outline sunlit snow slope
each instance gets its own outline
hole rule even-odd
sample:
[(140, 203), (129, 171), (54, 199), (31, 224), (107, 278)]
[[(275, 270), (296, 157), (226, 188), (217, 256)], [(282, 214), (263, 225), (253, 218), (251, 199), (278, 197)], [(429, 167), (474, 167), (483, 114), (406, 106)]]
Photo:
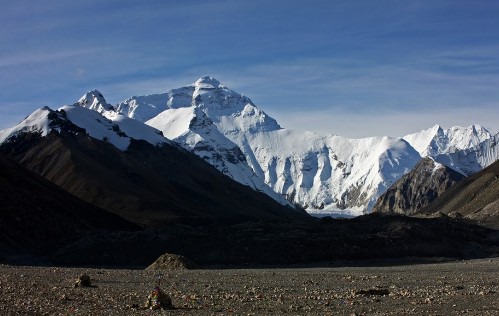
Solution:
[[(11, 128), (0, 131), (0, 143), (7, 142), (13, 137), (21, 133), (36, 133), (41, 136), (45, 136), (52, 130), (60, 132), (61, 126), (65, 126), (66, 131), (70, 130), (75, 133), (85, 133), (94, 138), (107, 141), (122, 150), (126, 150), (130, 143), (130, 139), (143, 140), (155, 145), (163, 143), (171, 143), (171, 141), (162, 136), (161, 132), (154, 128), (121, 114), (114, 112), (105, 101), (101, 94), (97, 91), (92, 91), (102, 99), (102, 104), (98, 105), (93, 98), (89, 103), (87, 108), (78, 103), (73, 105), (67, 105), (55, 110), (45, 107), (38, 109), (17, 125)], [(106, 109), (102, 105), (107, 105), (108, 113), (104, 110), (102, 114), (96, 111)]]
[(428, 156), (439, 162), (467, 176), (479, 171), (491, 164), (499, 158), (499, 149), (496, 145), (499, 139), (499, 135), (492, 135), (484, 128), (478, 125), (472, 125), (468, 127), (452, 127), (448, 129), (444, 129), (437, 125), (432, 128), (405, 136), (404, 139), (408, 142), (424, 157)]
[(117, 108), (119, 112), (140, 120), (162, 131), (165, 136), (179, 143), (204, 158), (220, 170), (242, 183), (248, 183), (246, 174), (242, 175), (239, 168), (227, 168), (239, 161), (241, 166), (248, 165), (254, 174), (276, 192), (310, 211), (331, 212), (336, 210), (357, 215), (369, 210), (379, 195), (390, 185), (415, 165), (420, 159), (420, 154), (402, 139), (382, 137), (355, 140), (336, 136), (325, 137), (310, 133), (303, 133), (282, 129), (276, 121), (254, 105), (250, 99), (229, 89), (212, 77), (202, 77), (191, 85), (156, 95), (133, 97), (118, 104)]

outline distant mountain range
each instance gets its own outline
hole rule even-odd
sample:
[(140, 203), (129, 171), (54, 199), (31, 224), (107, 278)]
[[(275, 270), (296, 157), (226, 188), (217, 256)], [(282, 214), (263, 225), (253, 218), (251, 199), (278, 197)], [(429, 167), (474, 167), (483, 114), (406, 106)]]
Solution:
[(0, 132), (1, 152), (24, 167), (40, 175), (81, 199), (124, 218), (129, 221), (147, 227), (159, 227), (172, 223), (207, 223), (214, 220), (218, 222), (237, 222), (247, 220), (277, 220), (305, 216), (305, 212), (276, 202), (266, 195), (230, 179), (202, 160), (162, 136), (161, 132), (138, 121), (116, 113), (108, 113), (108, 118), (95, 111), (75, 104), (53, 110), (46, 107), (36, 111), (15, 127)]
[[(79, 139), (85, 134), (93, 141), (79, 141), (79, 145), (101, 147), (103, 141), (120, 162), (138, 146), (148, 147), (156, 155), (168, 156), (165, 151), (183, 152), (178, 146), (197, 155), (227, 176), (249, 188), (264, 193), (289, 210), (294, 205), (311, 213), (325, 213), (343, 215), (358, 215), (370, 212), (377, 200), (387, 189), (415, 167), (425, 156), (464, 175), (469, 175), (489, 165), (499, 157), (497, 144), (498, 135), (493, 135), (482, 127), (475, 125), (466, 128), (454, 127), (445, 130), (438, 126), (400, 138), (378, 137), (351, 139), (334, 135), (322, 136), (308, 132), (304, 133), (281, 128), (277, 121), (260, 109), (247, 97), (233, 91), (208, 75), (187, 86), (170, 90), (162, 94), (131, 97), (112, 107), (98, 90), (88, 92), (73, 105), (64, 106), (58, 110), (43, 108), (36, 111), (15, 127), (0, 132), (0, 142), (3, 148), (20, 146), (20, 136), (31, 133), (40, 136), (39, 142), (53, 134), (52, 139), (68, 137), (64, 131)], [(127, 192), (121, 192), (122, 199), (111, 202), (100, 201), (98, 205), (110, 210), (110, 204), (121, 205), (125, 210), (136, 203)], [(45, 168), (31, 166), (59, 185), (69, 182), (66, 177), (56, 178), (49, 169), (55, 167), (55, 162)], [(126, 173), (131, 174), (143, 174), (139, 167), (127, 162)], [(102, 164), (105, 157), (94, 158), (92, 165)], [(73, 184), (69, 192), (79, 192), (84, 185), (80, 184), (77, 190)], [(99, 194), (95, 193), (84, 200), (98, 199)], [(35, 164), (20, 156), (25, 165)], [(180, 193), (175, 196), (180, 201), (186, 197)], [(112, 184), (102, 189), (107, 192)], [(156, 169), (162, 169), (159, 160)], [(178, 164), (177, 168), (187, 168)], [(156, 176), (159, 170), (153, 169)]]
[[(482, 127), (475, 125), (466, 128), (454, 127), (445, 130), (438, 126), (400, 138), (378, 137), (359, 139), (350, 139), (334, 135), (322, 136), (309, 132), (303, 133), (281, 128), (277, 121), (258, 108), (250, 99), (229, 89), (212, 77), (202, 77), (191, 85), (155, 95), (131, 97), (114, 107), (116, 111), (161, 130), (165, 136), (200, 156), (225, 174), (242, 183), (261, 188), (261, 182), (256, 181), (254, 175), (289, 201), (311, 212), (357, 215), (370, 212), (378, 197), (402, 176), (408, 172), (424, 157), (429, 157), (465, 175), (481, 170), (499, 157), (498, 149), (491, 145), (499, 136), (491, 134)], [(248, 172), (248, 166), (255, 175)]]
[[(449, 256), (462, 257), (485, 256), (497, 253), (497, 232), (468, 223), (468, 219), (492, 228), (499, 228), (498, 137), (477, 125), (444, 129), (439, 126), (400, 138), (380, 137), (353, 139), (332, 135), (323, 136), (284, 129), (248, 98), (229, 89), (212, 77), (202, 77), (193, 84), (156, 95), (132, 97), (112, 106), (97, 89), (84, 94), (76, 103), (55, 109), (44, 107), (33, 112), (17, 125), (0, 132), (0, 262), (34, 263), (17, 257), (32, 256), (39, 262), (56, 262), (60, 264), (148, 264), (165, 251), (189, 256), (208, 264), (284, 263), (317, 262), (326, 260), (407, 256)], [(304, 211), (341, 216), (352, 216), (375, 212), (349, 221), (313, 218)], [(439, 218), (411, 218), (397, 214)]]

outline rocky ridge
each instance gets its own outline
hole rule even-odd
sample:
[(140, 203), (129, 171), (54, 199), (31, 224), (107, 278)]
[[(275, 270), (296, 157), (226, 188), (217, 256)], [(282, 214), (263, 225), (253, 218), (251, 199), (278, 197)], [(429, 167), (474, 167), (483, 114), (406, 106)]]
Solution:
[(404, 214), (405, 215), (413, 215), (429, 204), (453, 185), (465, 178), (465, 176), (441, 164), (437, 163), (432, 159), (428, 157), (422, 159), (412, 170), (403, 176), (396, 182), (384, 193), (380, 197), (373, 208), (373, 212)]
[(484, 169), (464, 179), (449, 189), (422, 210), (422, 212), (434, 213), (439, 212), (450, 216), (470, 219), (483, 225), (497, 229), (499, 229), (499, 161), (497, 161)]

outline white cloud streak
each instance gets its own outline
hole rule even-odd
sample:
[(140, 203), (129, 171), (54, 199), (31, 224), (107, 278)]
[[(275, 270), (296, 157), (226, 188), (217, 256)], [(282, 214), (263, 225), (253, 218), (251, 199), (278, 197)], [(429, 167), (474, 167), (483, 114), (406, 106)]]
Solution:
[(59, 62), (62, 60), (72, 58), (79, 56), (83, 56), (91, 54), (94, 54), (100, 50), (98, 49), (82, 49), (80, 50), (57, 51), (45, 52), (35, 51), (27, 53), (21, 54), (16, 55), (0, 56), (0, 67), (9, 67), (26, 65), (39, 64), (43, 64), (55, 62)]

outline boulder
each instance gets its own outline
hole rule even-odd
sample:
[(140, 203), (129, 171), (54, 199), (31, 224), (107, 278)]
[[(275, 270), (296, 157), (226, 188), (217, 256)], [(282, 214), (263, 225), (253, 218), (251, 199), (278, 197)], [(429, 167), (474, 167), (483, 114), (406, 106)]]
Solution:
[(75, 287), (91, 287), (91, 281), (90, 277), (86, 274), (83, 274), (78, 277), (75, 283)]
[(172, 309), (173, 307), (172, 301), (169, 295), (164, 292), (160, 287), (156, 287), (149, 295), (146, 302), (145, 307), (151, 309), (155, 310), (158, 309)]

